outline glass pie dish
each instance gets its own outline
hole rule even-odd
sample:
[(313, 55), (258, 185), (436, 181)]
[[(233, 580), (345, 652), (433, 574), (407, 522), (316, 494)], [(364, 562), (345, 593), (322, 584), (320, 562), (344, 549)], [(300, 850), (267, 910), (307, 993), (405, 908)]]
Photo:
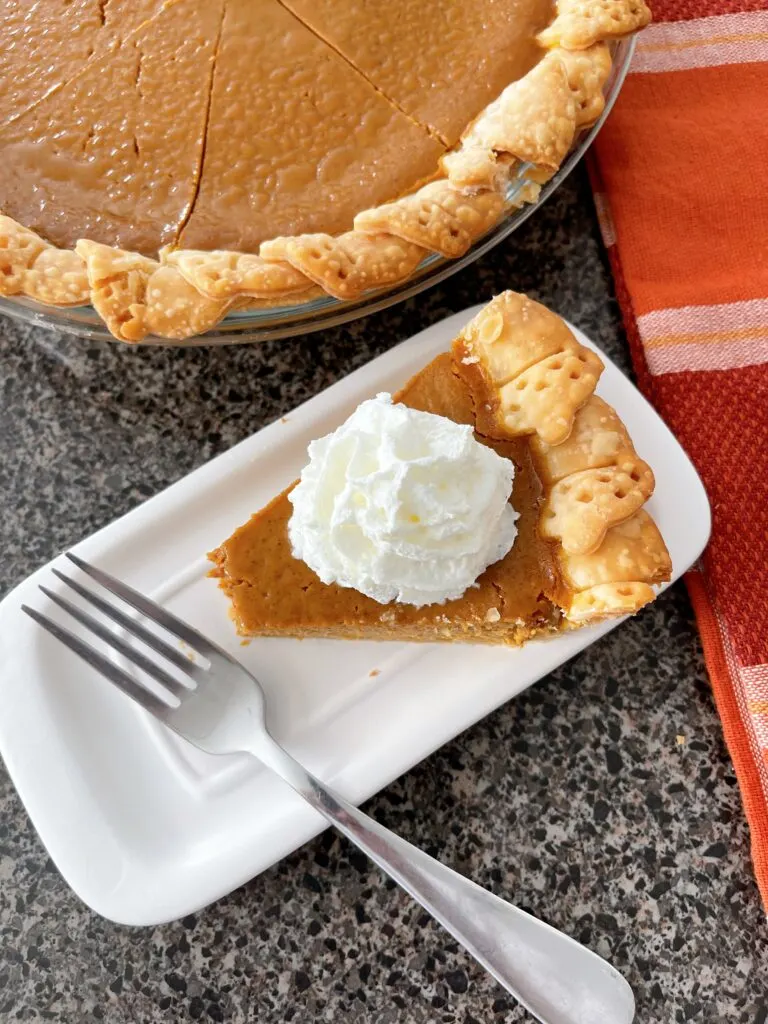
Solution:
[[(636, 42), (634, 36), (616, 43), (612, 50), (612, 68), (604, 89), (605, 107), (598, 120), (578, 136), (569, 154), (557, 172), (542, 188), (535, 202), (512, 208), (506, 216), (459, 258), (450, 259), (431, 253), (404, 282), (371, 292), (355, 300), (344, 301), (325, 295), (300, 304), (289, 304), (259, 309), (232, 311), (210, 332), (178, 342), (148, 335), (140, 344), (191, 345), (234, 344), (289, 337), (335, 326), (370, 314), (402, 301), (440, 282), (470, 264), (515, 231), (560, 184), (584, 155), (613, 107), (627, 73)], [(0, 297), (0, 313), (30, 324), (88, 339), (116, 341), (91, 306), (64, 308), (49, 307), (23, 297)], [(526, 174), (532, 167), (522, 163), (515, 178), (510, 184), (507, 198), (511, 206), (527, 182)]]

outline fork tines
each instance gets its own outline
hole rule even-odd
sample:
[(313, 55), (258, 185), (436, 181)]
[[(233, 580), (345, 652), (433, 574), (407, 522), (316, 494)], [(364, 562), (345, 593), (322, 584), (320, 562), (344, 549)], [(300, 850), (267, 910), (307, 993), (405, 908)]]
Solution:
[(107, 678), (122, 691), (156, 716), (164, 719), (208, 672), (213, 660), (223, 653), (205, 637), (152, 601), (102, 570), (96, 568), (71, 553), (67, 553), (68, 559), (105, 589), (181, 642), (192, 648), (189, 656), (163, 639), (135, 618), (57, 569), (51, 569), (57, 579), (102, 614), (184, 673), (185, 683), (87, 611), (41, 584), (40, 589), (46, 597), (107, 646), (125, 658), (158, 684), (167, 700), (163, 700), (113, 661), (72, 632), (40, 612), (26, 605), (22, 609), (42, 627)]

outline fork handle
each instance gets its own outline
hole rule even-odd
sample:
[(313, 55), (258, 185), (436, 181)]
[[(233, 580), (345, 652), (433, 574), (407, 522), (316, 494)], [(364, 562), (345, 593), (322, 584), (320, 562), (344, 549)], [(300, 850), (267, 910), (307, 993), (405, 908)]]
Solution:
[(634, 1017), (634, 997), (626, 981), (606, 961), (572, 939), (508, 903), (413, 846), (343, 799), (313, 776), (268, 735), (250, 751), (280, 775), (297, 792), (404, 889), (448, 931), (461, 945), (543, 1024), (630, 1024)]

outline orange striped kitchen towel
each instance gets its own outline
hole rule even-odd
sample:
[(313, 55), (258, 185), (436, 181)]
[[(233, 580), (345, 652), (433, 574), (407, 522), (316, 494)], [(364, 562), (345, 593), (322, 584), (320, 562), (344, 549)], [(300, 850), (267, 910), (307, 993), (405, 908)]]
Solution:
[(768, 0), (652, 0), (655, 21), (641, 36), (621, 97), (592, 149), (591, 166), (596, 204), (617, 287), (640, 385), (667, 421), (697, 466), (713, 506), (713, 535), (701, 562), (687, 577), (715, 697), (749, 821), (755, 870), (764, 903), (768, 908)]

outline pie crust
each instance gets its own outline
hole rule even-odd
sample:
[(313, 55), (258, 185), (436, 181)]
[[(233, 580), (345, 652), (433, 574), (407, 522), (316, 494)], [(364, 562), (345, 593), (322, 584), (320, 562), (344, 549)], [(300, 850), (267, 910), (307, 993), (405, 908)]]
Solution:
[[(231, 613), (240, 634), (485, 642), (518, 645), (532, 638), (635, 612), (654, 597), (654, 586), (671, 578), (671, 560), (658, 528), (643, 506), (654, 489), (653, 471), (637, 454), (619, 415), (593, 391), (604, 366), (595, 354), (581, 346), (558, 316), (522, 295), (507, 291), (493, 300), (460, 334), (449, 353), (439, 356), (401, 390), (395, 400), (475, 426), (477, 438), (517, 465), (512, 502), (519, 515), (517, 539), (508, 555), (487, 569), (459, 600), (417, 609), (394, 602), (384, 606), (348, 588), (323, 584), (291, 551), (287, 527), (292, 509), (286, 490), (209, 555), (216, 567), (212, 572), (231, 601)], [(510, 421), (508, 392), (523, 414)], [(551, 423), (558, 425), (554, 441)]]
[[(451, 125), (426, 111), (425, 118), (434, 122), (435, 138), (453, 146), (432, 165), (432, 179), (410, 193), (357, 212), (352, 229), (339, 234), (313, 233), (283, 235), (261, 242), (257, 252), (181, 248), (172, 242), (154, 258), (82, 238), (71, 248), (59, 248), (10, 217), (0, 215), (0, 295), (22, 295), (53, 307), (92, 304), (116, 339), (137, 343), (149, 335), (180, 340), (208, 331), (231, 310), (300, 303), (324, 293), (342, 300), (356, 299), (366, 291), (391, 286), (408, 278), (428, 253), (456, 259), (514, 206), (535, 200), (541, 185), (555, 173), (580, 129), (594, 122), (603, 110), (603, 87), (611, 68), (610, 42), (646, 26), (651, 16), (643, 0), (556, 0), (554, 20), (535, 37), (545, 53), (524, 76), (506, 85), (452, 144)], [(185, 0), (144, 0), (133, 7), (125, 0), (110, 0), (105, 9), (127, 8), (125, 31), (142, 32), (156, 17), (186, 14)], [(288, 0), (283, 7), (320, 18), (327, 4)], [(511, 181), (522, 175), (525, 183), (512, 204), (506, 199)], [(210, 237), (194, 229), (195, 212), (179, 237)], [(193, 123), (199, 123), (206, 110), (194, 108), (182, 112)], [(398, 132), (407, 131), (407, 109), (396, 122)], [(188, 201), (170, 189), (166, 203)], [(28, 74), (28, 69), (9, 68), (5, 74)], [(207, 16), (214, 18), (221, 5), (212, 4)], [(226, 162), (225, 139), (218, 160)], [(444, 151), (436, 140), (434, 153)], [(166, 174), (173, 181), (174, 166)]]
[(508, 290), (495, 298), (467, 326), (453, 345), (456, 368), (472, 395), (478, 433), (499, 440), (526, 436), (543, 490), (538, 535), (553, 543), (560, 578), (569, 592), (562, 604), (566, 622), (577, 624), (634, 612), (654, 598), (653, 585), (670, 579), (671, 562), (661, 534), (643, 507), (656, 486), (651, 468), (637, 454), (628, 433), (615, 410), (593, 392), (604, 367), (597, 354), (579, 344), (563, 321), (549, 310), (525, 296)]

